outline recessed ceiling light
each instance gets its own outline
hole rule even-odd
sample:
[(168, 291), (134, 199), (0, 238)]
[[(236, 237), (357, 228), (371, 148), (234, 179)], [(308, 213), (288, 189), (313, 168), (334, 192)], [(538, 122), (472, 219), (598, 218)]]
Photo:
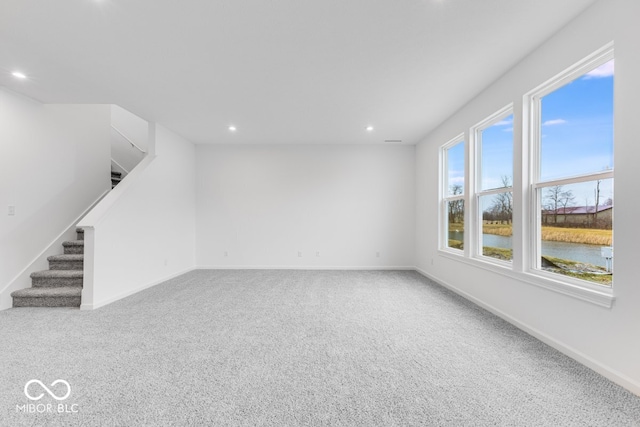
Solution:
[(234, 126), (232, 125), (231, 124), (228, 128), (229, 131), (234, 132), (238, 129)]
[(16, 71), (12, 73), (13, 76), (19, 79), (26, 79), (27, 77), (26, 75), (21, 72), (17, 71)]
[(364, 129), (369, 132), (373, 131), (374, 127), (373, 129), (373, 126), (368, 126)]

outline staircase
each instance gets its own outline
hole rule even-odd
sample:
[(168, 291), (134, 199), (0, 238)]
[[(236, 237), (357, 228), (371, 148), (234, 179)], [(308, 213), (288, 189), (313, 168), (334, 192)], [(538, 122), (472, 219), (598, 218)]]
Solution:
[[(47, 257), (49, 270), (35, 272), (31, 274), (32, 282), (32, 287), (12, 292), (13, 307), (80, 307), (83, 282), (84, 242), (84, 229), (76, 229), (77, 240), (63, 242), (64, 254)], [(122, 173), (111, 170), (111, 176), (112, 190), (122, 179)]]
[(47, 257), (49, 264), (49, 270), (35, 272), (31, 274), (32, 282), (32, 287), (16, 291), (11, 294), (13, 298), (13, 307), (79, 307), (81, 302), (81, 296), (83, 281), (84, 241), (84, 230), (76, 229), (77, 240), (63, 242), (64, 254)]
[(119, 172), (113, 171), (112, 169), (111, 173), (111, 177), (112, 189), (122, 180), (122, 174)]

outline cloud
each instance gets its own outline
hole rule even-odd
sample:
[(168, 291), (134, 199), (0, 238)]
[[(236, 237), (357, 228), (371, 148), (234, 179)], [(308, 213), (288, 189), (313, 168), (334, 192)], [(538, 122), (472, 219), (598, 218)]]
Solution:
[(513, 132), (514, 128), (513, 127), (510, 127), (503, 129), (503, 132)]
[(585, 74), (584, 79), (603, 78), (610, 77), (614, 75), (614, 61), (612, 60)]
[(449, 185), (458, 184), (463, 185), (464, 183), (464, 176), (453, 176), (448, 179), (448, 181)]
[(559, 125), (567, 123), (567, 121), (563, 119), (551, 119), (553, 120), (548, 120), (543, 123), (542, 126), (550, 126)]
[(513, 119), (511, 118), (509, 119), (502, 120), (491, 126), (497, 126), (495, 127), (502, 126), (509, 126), (513, 124)]

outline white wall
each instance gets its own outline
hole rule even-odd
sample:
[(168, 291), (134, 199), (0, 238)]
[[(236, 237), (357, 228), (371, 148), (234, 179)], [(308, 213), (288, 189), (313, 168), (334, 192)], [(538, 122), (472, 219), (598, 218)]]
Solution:
[[(601, 0), (444, 123), (417, 147), (417, 265), (422, 271), (498, 313), (640, 395), (640, 286), (637, 279), (640, 233), (636, 216), (640, 209), (640, 199), (637, 195), (639, 147), (637, 126), (640, 91), (640, 51), (636, 42), (640, 39), (640, 27), (636, 22), (640, 12), (640, 2), (625, 0)], [(616, 301), (611, 309), (605, 308), (526, 283), (516, 278), (500, 274), (440, 255), (438, 251), (438, 148), (448, 140), (513, 101), (516, 111), (515, 135), (521, 130), (522, 98), (524, 94), (612, 40), (615, 40), (616, 75), (615, 80), (615, 191), (616, 209), (614, 221), (616, 264), (614, 291)], [(516, 137), (515, 154), (522, 154), (521, 139)], [(523, 181), (515, 178), (515, 189)], [(520, 196), (517, 191), (513, 196), (517, 203)], [(519, 238), (514, 233), (514, 243)]]
[(78, 224), (85, 229), (85, 274), (81, 309), (96, 308), (122, 298), (187, 271), (195, 267), (195, 150), (194, 145), (160, 126), (155, 126), (155, 156), (150, 154), (86, 217)]
[[(148, 122), (120, 107), (116, 105), (111, 105), (111, 157), (114, 162), (114, 170), (127, 174), (143, 159), (148, 149)], [(132, 142), (136, 146), (131, 146)]]
[(199, 267), (332, 268), (380, 268), (413, 266), (415, 214), (414, 196), (415, 146), (310, 145), (306, 146), (275, 145), (197, 146), (197, 230), (197, 261)]
[(123, 133), (128, 138), (143, 150), (147, 152), (148, 140), (148, 122), (117, 105), (110, 105), (111, 111), (111, 125)]
[[(47, 269), (46, 255), (63, 253), (58, 237), (72, 226), (82, 213), (110, 188), (109, 134), (110, 112), (108, 105), (44, 105), (4, 89), (0, 89), (0, 196), (0, 310), (12, 306), (10, 292), (31, 286), (29, 275), (32, 271)], [(7, 216), (9, 205), (15, 206), (15, 216)], [(65, 237), (75, 238), (72, 229)]]

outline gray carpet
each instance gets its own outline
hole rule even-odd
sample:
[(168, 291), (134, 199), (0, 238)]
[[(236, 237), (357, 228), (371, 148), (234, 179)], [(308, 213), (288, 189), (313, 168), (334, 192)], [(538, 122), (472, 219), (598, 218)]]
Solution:
[[(60, 308), (17, 308), (0, 312), (0, 421), (1, 425), (167, 426), (191, 425), (240, 426), (348, 426), (640, 426), (640, 399), (498, 318), (413, 272), (336, 271), (195, 271), (95, 311)], [(64, 401), (57, 401), (38, 384), (29, 385), (30, 396), (45, 395), (38, 401), (29, 401), (24, 393), (25, 383), (36, 378), (60, 398), (66, 391), (64, 384), (50, 385), (59, 378), (69, 382), (72, 394)], [(30, 403), (73, 411), (77, 413), (24, 413), (15, 408)]]

